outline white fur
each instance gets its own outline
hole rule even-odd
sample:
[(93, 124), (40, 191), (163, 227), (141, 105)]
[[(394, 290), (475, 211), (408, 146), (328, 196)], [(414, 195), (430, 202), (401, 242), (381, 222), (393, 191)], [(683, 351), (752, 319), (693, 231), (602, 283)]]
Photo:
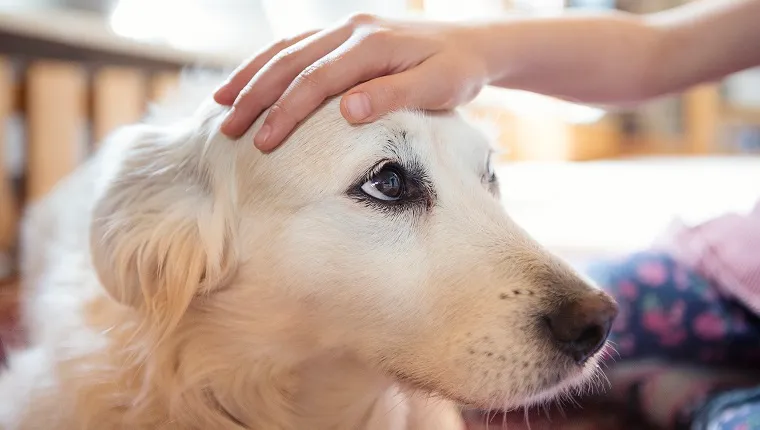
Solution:
[[(269, 156), (252, 148), (253, 129), (238, 141), (230, 141), (217, 131), (225, 109), (207, 100), (199, 106), (185, 98), (161, 115), (113, 133), (101, 151), (27, 213), (24, 230), (24, 313), (31, 346), (10, 356), (10, 368), (0, 376), (0, 428), (5, 430), (164, 429), (455, 429), (463, 426), (454, 401), (481, 408), (506, 408), (551, 396), (585, 379), (596, 367), (595, 359), (580, 367), (558, 352), (534, 321), (564, 298), (598, 294), (584, 280), (527, 236), (507, 215), (482, 180), (490, 147), (482, 136), (455, 113), (427, 114), (398, 111), (373, 124), (352, 127), (340, 117), (337, 101), (328, 101)], [(350, 198), (346, 192), (379, 161), (389, 158), (418, 165), (425, 171), (435, 191), (428, 207), (386, 211)]]

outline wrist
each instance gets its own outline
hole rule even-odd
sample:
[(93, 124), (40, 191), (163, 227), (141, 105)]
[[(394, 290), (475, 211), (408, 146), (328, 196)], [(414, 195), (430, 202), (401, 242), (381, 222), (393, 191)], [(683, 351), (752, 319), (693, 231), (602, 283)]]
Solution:
[(467, 42), (465, 47), (472, 57), (481, 63), (485, 84), (492, 84), (502, 81), (522, 67), (522, 61), (511, 46), (513, 44), (507, 34), (511, 32), (512, 24), (501, 21), (495, 22), (482, 22), (464, 26), (462, 38)]

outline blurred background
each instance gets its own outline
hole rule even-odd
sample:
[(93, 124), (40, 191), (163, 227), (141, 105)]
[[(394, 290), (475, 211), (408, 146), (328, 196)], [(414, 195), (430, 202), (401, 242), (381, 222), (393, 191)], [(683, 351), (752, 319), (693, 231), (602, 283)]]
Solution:
[[(603, 9), (616, 8), (642, 14), (677, 6), (678, 0), (109, 0), (0, 0), (0, 275), (11, 272), (17, 233), (17, 222), (24, 205), (45, 193), (62, 177), (83, 161), (112, 128), (139, 119), (149, 102), (159, 99), (174, 83), (181, 68), (189, 65), (218, 69), (230, 68), (275, 39), (332, 23), (354, 12), (369, 12), (389, 16), (456, 20), (514, 14), (557, 14), (568, 8)], [(750, 70), (717, 83), (693, 88), (681, 95), (654, 100), (631, 109), (610, 111), (520, 92), (488, 88), (464, 109), (483, 124), (502, 151), (500, 170), (507, 208), (530, 232), (559, 253), (576, 260), (625, 252), (648, 245), (676, 219), (693, 224), (728, 211), (748, 211), (760, 192), (760, 71)]]

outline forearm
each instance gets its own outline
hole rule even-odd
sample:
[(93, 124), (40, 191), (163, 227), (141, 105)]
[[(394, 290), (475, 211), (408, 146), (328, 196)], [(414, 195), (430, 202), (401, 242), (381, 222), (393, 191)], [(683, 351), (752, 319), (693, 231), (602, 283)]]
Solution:
[(670, 93), (683, 90), (695, 84), (718, 80), (730, 74), (756, 66), (760, 66), (760, 0), (709, 0), (692, 3), (680, 8), (653, 15), (647, 19), (652, 27), (659, 28), (664, 35), (663, 41), (654, 63), (662, 65), (655, 69), (651, 76), (651, 92), (658, 94)]
[(482, 26), (475, 30), (494, 85), (540, 93), (585, 103), (628, 103), (681, 90), (698, 83), (715, 79), (760, 63), (760, 28), (757, 24), (760, 13), (760, 0), (709, 0), (649, 16), (640, 16), (618, 13), (531, 19), (519, 19)]
[(662, 31), (647, 24), (643, 18), (625, 13), (604, 14), (518, 19), (491, 25), (482, 31), (483, 38), (490, 32), (490, 40), (483, 43), (492, 85), (514, 89), (530, 91), (585, 103), (621, 103), (645, 98), (648, 91), (647, 72), (651, 67), (662, 40)]

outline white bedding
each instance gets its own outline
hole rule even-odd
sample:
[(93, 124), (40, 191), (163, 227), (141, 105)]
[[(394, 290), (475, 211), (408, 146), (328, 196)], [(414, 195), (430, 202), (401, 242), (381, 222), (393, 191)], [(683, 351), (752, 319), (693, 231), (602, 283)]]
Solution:
[(501, 166), (499, 171), (505, 203), (512, 216), (540, 241), (570, 260), (579, 261), (599, 256), (607, 256), (647, 247), (676, 218), (690, 224), (697, 223), (729, 211), (745, 212), (751, 209), (760, 197), (760, 157), (648, 158), (580, 163), (542, 162), (509, 163)]

